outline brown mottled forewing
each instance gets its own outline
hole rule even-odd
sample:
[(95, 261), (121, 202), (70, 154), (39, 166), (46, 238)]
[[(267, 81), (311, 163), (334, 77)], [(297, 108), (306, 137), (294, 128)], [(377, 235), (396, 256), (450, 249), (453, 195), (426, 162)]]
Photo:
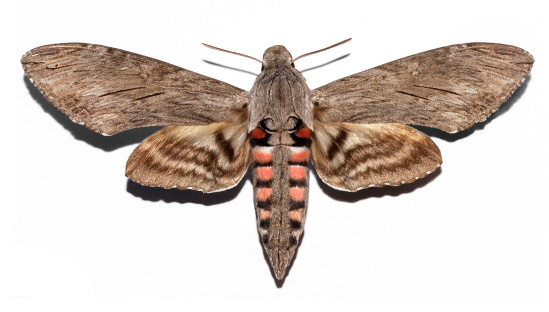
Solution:
[(399, 185), (417, 180), (436, 170), (442, 162), (439, 149), (431, 139), (422, 133), (408, 126), (399, 124), (363, 124), (341, 123), (316, 123), (312, 147), (312, 159), (317, 172), (324, 182), (331, 186), (342, 190), (355, 191), (370, 187), (378, 187), (386, 185)]
[(312, 91), (312, 100), (316, 107), (316, 111), (322, 111), (328, 122), (373, 123), (393, 123), (412, 124), (433, 127), (449, 132), (461, 131), (486, 118), (500, 107), (522, 83), (532, 67), (534, 58), (527, 52), (515, 46), (487, 43), (468, 43), (439, 48), (400, 59), (335, 81)]
[(244, 110), (248, 100), (248, 92), (211, 78), (144, 56), (113, 48), (98, 45), (78, 43), (68, 43), (43, 46), (27, 52), (21, 60), (27, 76), (49, 101), (76, 122), (84, 125), (92, 130), (109, 135), (132, 128), (159, 125), (204, 125), (216, 122), (232, 122), (238, 112)]
[(215, 123), (204, 126), (167, 126), (149, 137), (136, 148), (129, 158), (126, 167), (126, 175), (132, 180), (143, 185), (155, 187), (189, 189), (211, 192), (218, 191), (232, 187), (239, 182), (249, 166), (250, 156), (250, 148), (246, 122), (238, 124)]

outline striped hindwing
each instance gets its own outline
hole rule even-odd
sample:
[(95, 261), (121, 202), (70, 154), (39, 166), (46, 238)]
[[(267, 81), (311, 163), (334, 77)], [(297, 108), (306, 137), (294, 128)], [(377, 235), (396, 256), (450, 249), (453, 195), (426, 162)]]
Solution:
[(412, 182), (427, 175), (437, 169), (442, 163), (440, 151), (434, 142), (428, 137), (419, 131), (409, 126), (398, 124), (363, 124), (341, 123), (316, 123), (312, 147), (312, 160), (318, 174), (324, 182), (335, 188), (347, 191), (355, 191), (370, 187), (379, 187), (387, 185), (399, 185)]
[(46, 99), (74, 121), (102, 134), (110, 135), (137, 127), (175, 125), (205, 125), (216, 122), (224, 122), (231, 123), (241, 111), (247, 111), (249, 93), (231, 85), (155, 59), (115, 48), (85, 43), (68, 43), (42, 46), (31, 50), (22, 57), (21, 61), (26, 74), (30, 80), (42, 93)]
[[(254, 193), (254, 203), (256, 208), (258, 231), (264, 248), (277, 279), (283, 279), (296, 251), (299, 240), (303, 232), (307, 207), (309, 175), (310, 141), (311, 132), (308, 128), (304, 127), (290, 133), (279, 133), (269, 134), (258, 128), (254, 129), (251, 133)], [(273, 144), (279, 141), (279, 136), (286, 136), (288, 141), (293, 142), (287, 145)]]
[(508, 45), (487, 43), (468, 43), (444, 47), (424, 52), (397, 60), (335, 81), (312, 91), (312, 100), (317, 110), (324, 112), (327, 122), (343, 122), (364, 124), (389, 123), (412, 124), (438, 128), (447, 132), (457, 132), (468, 128), (478, 122), (483, 121), (511, 96), (515, 89), (521, 85), (532, 67), (534, 60), (529, 53), (517, 47)]
[(126, 175), (133, 181), (146, 186), (198, 190), (205, 192), (211, 192), (220, 191), (235, 186), (241, 179), (247, 170), (250, 159), (250, 147), (246, 122), (237, 124), (215, 123), (204, 126), (168, 126), (155, 133), (142, 142), (134, 151), (129, 158), (126, 167)]

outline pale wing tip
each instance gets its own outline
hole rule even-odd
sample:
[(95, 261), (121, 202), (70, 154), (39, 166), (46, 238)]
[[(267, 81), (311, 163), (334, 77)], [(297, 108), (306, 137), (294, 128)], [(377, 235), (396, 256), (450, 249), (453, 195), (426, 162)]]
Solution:
[(36, 49), (34, 49), (27, 52), (21, 57), (20, 61), (22, 66), (25, 73), (33, 83), (34, 84), (33, 80), (29, 75), (32, 63), (38, 63), (38, 61), (34, 58), (36, 58), (36, 54), (32, 52)]
[(32, 49), (23, 54), (20, 61), (23, 65), (37, 61), (33, 58), (36, 58), (38, 55), (39, 57), (38, 50), (41, 48), (46, 47), (48, 46), (41, 46)]
[(24, 54), (23, 55), (20, 60), (20, 61), (25, 69), (25, 66), (23, 65), (26, 65), (29, 61), (28, 62), (29, 56), (30, 54), (31, 56), (31, 51), (29, 51)]
[(28, 51), (22, 56), (20, 62), (24, 65), (28, 65), (26, 64), (38, 62), (38, 57), (40, 57), (39, 50), (54, 45), (43, 45), (45, 46), (40, 46), (32, 49)]

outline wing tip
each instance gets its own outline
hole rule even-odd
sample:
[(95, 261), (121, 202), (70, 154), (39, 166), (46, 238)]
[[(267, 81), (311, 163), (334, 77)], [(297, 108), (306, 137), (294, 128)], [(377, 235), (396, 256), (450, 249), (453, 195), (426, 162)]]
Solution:
[(24, 54), (23, 54), (20, 60), (21, 64), (22, 64), (24, 69), (25, 69), (25, 66), (28, 62), (29, 54), (31, 54), (31, 51), (28, 51)]
[(20, 61), (24, 66), (28, 64), (28, 63), (37, 62), (31, 58), (38, 56), (37, 50), (47, 46), (41, 46), (32, 49), (23, 54), (20, 60)]
[[(531, 69), (535, 60), (532, 54), (526, 50), (517, 46), (506, 44), (497, 43), (479, 42), (465, 44), (469, 47), (475, 47), (481, 45), (493, 47), (500, 47), (506, 50), (510, 50), (514, 53), (510, 56), (517, 58), (523, 58), (518, 61), (513, 63), (518, 64), (524, 64)], [(500, 52), (499, 55), (509, 55), (509, 53)]]
[(120, 128), (119, 125), (107, 127), (103, 126), (102, 128), (94, 127), (87, 118), (74, 118), (74, 114), (65, 109), (63, 105), (58, 105), (54, 103), (58, 103), (57, 102), (54, 97), (49, 94), (45, 89), (40, 86), (34, 78), (33, 74), (27, 71), (27, 68), (24, 66), (25, 73), (30, 82), (32, 83), (47, 101), (69, 118), (73, 122), (80, 125), (84, 126), (88, 129), (104, 136), (111, 136), (128, 129)]

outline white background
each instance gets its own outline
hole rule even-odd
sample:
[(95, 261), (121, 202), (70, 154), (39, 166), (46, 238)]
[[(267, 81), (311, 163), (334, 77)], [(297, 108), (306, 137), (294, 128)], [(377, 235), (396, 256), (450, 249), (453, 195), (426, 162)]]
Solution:
[[(2, 78), (2, 192), (2, 239), (11, 257), (3, 257), (2, 275), (11, 277), (3, 289), (17, 309), (44, 308), (32, 298), (43, 298), (67, 304), (77, 299), (81, 309), (134, 308), (208, 307), (264, 310), (352, 306), (387, 311), (547, 311), (548, 179), (548, 48), (549, 12), (543, 1), (382, 1), (375, 2), (357, 1), (131, 1), (124, 3), (112, 1), (19, 1), (3, 10)], [(312, 89), (342, 77), (401, 57), (450, 44), (483, 41), (516, 45), (532, 53), (537, 60), (527, 81), (495, 116), (463, 133), (448, 135), (438, 131), (428, 132), (441, 149), (444, 161), (441, 169), (425, 179), (399, 188), (388, 187), (348, 193), (332, 190), (313, 175), (311, 179), (309, 209), (304, 239), (284, 285), (278, 288), (266, 262), (257, 236), (249, 175), (233, 190), (210, 195), (195, 192), (145, 188), (128, 181), (124, 174), (125, 160), (140, 141), (153, 132), (149, 129), (130, 131), (106, 138), (72, 122), (41, 97), (39, 93), (25, 78), (18, 59), (29, 49), (48, 43), (85, 42), (107, 45), (150, 56), (249, 90), (261, 67), (257, 62), (204, 48), (202, 42), (261, 58), (266, 47), (283, 43), (295, 57), (350, 37), (351, 43), (296, 62)]]

